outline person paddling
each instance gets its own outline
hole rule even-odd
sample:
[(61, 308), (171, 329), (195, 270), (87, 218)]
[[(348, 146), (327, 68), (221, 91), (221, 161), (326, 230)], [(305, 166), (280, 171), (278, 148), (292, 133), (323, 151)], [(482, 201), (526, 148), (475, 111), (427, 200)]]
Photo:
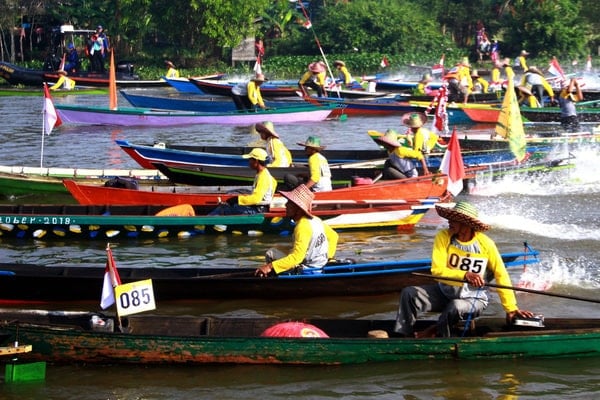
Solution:
[[(438, 283), (420, 286), (409, 286), (402, 290), (394, 330), (396, 334), (411, 337), (450, 337), (456, 324), (461, 320), (477, 317), (488, 306), (489, 300), (484, 285), (495, 278), (499, 285), (512, 287), (512, 283), (501, 256), (493, 240), (483, 233), (491, 227), (479, 219), (477, 210), (472, 204), (460, 200), (452, 207), (436, 205), (436, 210), (439, 216), (448, 220), (448, 228), (438, 232), (434, 239), (432, 254), (431, 274), (438, 279)], [(498, 294), (506, 315), (506, 321), (509, 325), (517, 317), (530, 318), (535, 315), (530, 311), (519, 309), (514, 291), (510, 289), (498, 289)], [(441, 312), (438, 323), (420, 332), (414, 332), (414, 326), (417, 320), (417, 314), (424, 312)], [(464, 282), (444, 281), (444, 277)]]
[(322, 268), (335, 256), (338, 239), (338, 235), (330, 226), (311, 213), (314, 195), (306, 185), (300, 185), (292, 191), (283, 191), (279, 193), (287, 199), (286, 208), (286, 217), (293, 219), (296, 223), (293, 234), (294, 240), (292, 251), (286, 256), (278, 257), (273, 250), (267, 251), (266, 262), (255, 271), (255, 276), (264, 277), (274, 274), (290, 271), (297, 267), (299, 274), (315, 274), (322, 273)]
[(384, 146), (388, 152), (389, 157), (385, 162), (383, 172), (383, 180), (409, 178), (418, 176), (418, 172), (413, 162), (413, 159), (421, 161), (424, 173), (429, 175), (429, 172), (422, 152), (403, 146), (396, 140), (397, 134), (395, 131), (389, 130), (384, 136), (373, 139), (378, 143)]

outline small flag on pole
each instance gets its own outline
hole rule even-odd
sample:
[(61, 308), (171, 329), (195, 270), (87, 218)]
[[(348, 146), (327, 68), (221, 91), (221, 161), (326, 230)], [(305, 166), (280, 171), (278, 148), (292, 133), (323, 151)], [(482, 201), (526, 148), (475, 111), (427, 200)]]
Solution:
[(438, 134), (443, 134), (445, 135), (448, 131), (447, 105), (447, 85), (443, 84), (439, 90), (433, 102), (436, 104), (433, 121), (432, 127), (434, 131)]
[(553, 57), (549, 65), (548, 72), (556, 76), (558, 76), (563, 80), (561, 81), (566, 81), (566, 78), (564, 73), (556, 57)]
[(54, 127), (61, 126), (62, 122), (55, 108), (47, 85), (44, 81), (44, 104), (43, 108), (44, 118), (44, 132), (49, 135)]
[(107, 259), (104, 277), (100, 304), (102, 309), (106, 309), (115, 303), (114, 288), (122, 283), (119, 275), (113, 258), (112, 251), (108, 244), (106, 250), (107, 252)]
[(463, 179), (465, 175), (463, 161), (458, 138), (456, 132), (456, 128), (454, 128), (447, 148), (442, 159), (440, 167), (440, 171), (448, 176), (448, 182), (447, 189), (453, 196), (457, 196), (463, 189)]
[(389, 66), (389, 64), (388, 60), (386, 56), (383, 56), (382, 60), (381, 60), (380, 65), (383, 69), (384, 68)]
[(436, 64), (432, 67), (431, 71), (432, 75), (436, 75), (437, 74), (442, 75), (444, 72), (444, 64), (445, 54), (442, 54), (441, 58), (438, 64)]
[(309, 29), (313, 26), (312, 25), (311, 21), (307, 19), (302, 25), (304, 28)]

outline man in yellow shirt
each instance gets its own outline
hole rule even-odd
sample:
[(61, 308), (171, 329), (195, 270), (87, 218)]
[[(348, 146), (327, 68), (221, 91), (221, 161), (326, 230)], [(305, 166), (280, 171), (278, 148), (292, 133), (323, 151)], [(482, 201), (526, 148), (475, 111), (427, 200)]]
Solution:
[(397, 134), (393, 131), (388, 131), (385, 135), (379, 138), (375, 138), (375, 141), (382, 145), (387, 149), (389, 156), (384, 165), (383, 172), (383, 180), (409, 178), (419, 176), (413, 160), (417, 160), (421, 161), (424, 174), (428, 174), (429, 172), (422, 152), (403, 146), (397, 141)]
[(267, 167), (290, 167), (292, 163), (292, 157), (290, 152), (285, 145), (280, 139), (279, 135), (275, 132), (273, 123), (269, 121), (255, 124), (255, 129), (260, 135), (262, 140), (266, 141), (266, 149), (268, 156), (269, 164), (268, 162)]
[(409, 129), (407, 133), (407, 138), (413, 149), (421, 152), (425, 154), (431, 153), (438, 141), (439, 136), (423, 126), (427, 121), (427, 117), (424, 113), (416, 112), (410, 112), (402, 115), (402, 121)]
[(238, 110), (256, 110), (257, 108), (266, 109), (266, 107), (261, 94), (260, 87), (267, 80), (264, 75), (259, 73), (248, 82), (242, 82), (232, 87), (231, 91), (233, 100)]
[[(453, 328), (459, 320), (478, 316), (488, 305), (489, 300), (485, 288), (486, 282), (495, 279), (498, 285), (513, 287), (510, 277), (494, 241), (483, 232), (491, 227), (479, 220), (476, 208), (467, 202), (459, 201), (452, 207), (436, 205), (437, 214), (448, 220), (448, 228), (438, 232), (434, 239), (432, 258), (431, 274), (438, 278), (438, 283), (421, 286), (410, 286), (402, 290), (394, 331), (398, 334), (418, 337), (450, 337)], [(506, 315), (507, 323), (511, 323), (515, 317), (532, 318), (533, 312), (518, 309), (515, 293), (509, 289), (498, 289), (498, 294)], [(437, 323), (421, 332), (414, 332), (414, 326), (419, 312), (441, 312)], [(444, 281), (443, 277), (462, 280), (464, 282)]]
[(179, 78), (180, 75), (178, 70), (175, 67), (175, 66), (172, 61), (167, 60), (165, 63), (168, 69), (165, 76), (168, 78)]
[(340, 72), (336, 80), (336, 83), (341, 83), (345, 89), (351, 89), (361, 87), (352, 76), (348, 70), (344, 61), (340, 60), (336, 60), (333, 64), (335, 68)]
[(59, 78), (56, 83), (49, 88), (51, 90), (57, 90), (61, 88), (61, 87), (65, 90), (72, 90), (74, 89), (76, 84), (75, 80), (69, 78), (67, 72), (64, 70), (59, 70), (58, 73), (60, 75)]
[(271, 175), (266, 165), (267, 155), (265, 149), (255, 148), (249, 153), (242, 156), (249, 160), (249, 167), (256, 171), (252, 192), (248, 194), (242, 194), (229, 198), (225, 203), (221, 204), (208, 215), (230, 215), (263, 213), (268, 211), (269, 207), (277, 188), (277, 182)]
[(308, 69), (300, 79), (298, 85), (302, 92), (304, 96), (308, 96), (307, 88), (311, 88), (316, 91), (319, 97), (323, 97), (325, 94), (325, 80), (326, 76), (325, 71), (325, 64), (321, 61), (317, 62), (314, 62), (308, 65)]
[(293, 236), (294, 240), (292, 251), (286, 256), (273, 260), (267, 259), (267, 263), (261, 266), (255, 271), (255, 275), (265, 277), (270, 274), (278, 274), (298, 268), (301, 274), (314, 274), (321, 273), (323, 268), (335, 255), (339, 235), (328, 225), (311, 213), (314, 195), (305, 185), (301, 185), (289, 192), (279, 192), (287, 199), (286, 208), (286, 217), (293, 219), (296, 223)]
[(321, 146), (320, 138), (316, 136), (309, 136), (305, 143), (297, 143), (297, 144), (305, 147), (305, 151), (308, 157), (309, 171), (309, 178), (305, 185), (313, 192), (326, 191), (332, 190), (331, 173), (327, 159), (319, 152), (325, 149), (325, 146)]

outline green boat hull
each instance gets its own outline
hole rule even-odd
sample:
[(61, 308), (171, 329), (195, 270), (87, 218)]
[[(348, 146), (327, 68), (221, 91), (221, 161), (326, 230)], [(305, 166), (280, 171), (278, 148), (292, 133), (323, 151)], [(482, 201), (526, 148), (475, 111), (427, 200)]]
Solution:
[(546, 328), (506, 327), (503, 318), (483, 318), (477, 321), (478, 331), (464, 337), (420, 339), (406, 338), (375, 338), (369, 333), (375, 330), (390, 332), (394, 322), (390, 320), (312, 320), (304, 321), (326, 333), (330, 337), (265, 337), (260, 334), (281, 321), (268, 318), (228, 318), (173, 316), (164, 317), (141, 315), (128, 316), (122, 319), (124, 333), (114, 332), (110, 325), (117, 326), (116, 318), (103, 318), (108, 323), (100, 328), (90, 326), (91, 313), (70, 317), (72, 324), (80, 324), (70, 329), (65, 323), (59, 325), (59, 317), (47, 318), (45, 325), (29, 325), (25, 316), (20, 324), (6, 323), (3, 329), (16, 336), (18, 330), (19, 343), (32, 344), (33, 351), (19, 358), (30, 360), (41, 360), (58, 363), (129, 364), (197, 364), (216, 363), (239, 364), (301, 364), (305, 365), (358, 364), (377, 362), (393, 362), (417, 360), (477, 360), (600, 356), (600, 320), (546, 320)]

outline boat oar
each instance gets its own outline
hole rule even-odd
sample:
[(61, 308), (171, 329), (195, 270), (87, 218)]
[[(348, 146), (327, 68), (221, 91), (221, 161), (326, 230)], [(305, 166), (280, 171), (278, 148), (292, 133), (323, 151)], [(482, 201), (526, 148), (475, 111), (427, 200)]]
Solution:
[[(489, 283), (485, 283), (484, 287), (485, 286), (502, 289), (506, 289), (548, 296), (588, 302), (596, 303), (600, 303), (600, 300), (582, 297), (543, 291), (525, 288), (522, 288), (504, 285)], [(439, 280), (452, 281), (457, 282), (466, 283), (466, 281), (460, 279), (454, 278), (440, 277), (429, 274), (414, 272), (411, 274), (418, 276)]]

